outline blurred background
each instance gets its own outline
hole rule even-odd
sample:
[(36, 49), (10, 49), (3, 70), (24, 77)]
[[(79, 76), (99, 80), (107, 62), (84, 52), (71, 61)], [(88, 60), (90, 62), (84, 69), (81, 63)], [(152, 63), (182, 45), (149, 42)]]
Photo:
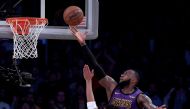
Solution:
[[(169, 109), (188, 109), (187, 104), (190, 97), (190, 46), (189, 29), (190, 9), (185, 0), (165, 0), (153, 1), (145, 0), (141, 1), (139, 0), (131, 1), (99, 0), (99, 35), (97, 39), (87, 41), (88, 45), (107, 74), (113, 77), (117, 81), (119, 80), (119, 76), (127, 69), (132, 68), (137, 70), (141, 76), (141, 81), (138, 87), (149, 96), (156, 105), (166, 104)], [(39, 59), (19, 60), (19, 67), (22, 72), (27, 72), (32, 73), (35, 78), (31, 87), (27, 88), (17, 86), (12, 83), (8, 83), (5, 81), (0, 82), (0, 109), (86, 109), (85, 82), (82, 73), (82, 68), (85, 63), (82, 57), (80, 45), (74, 40), (39, 40), (38, 45), (38, 49)], [(0, 66), (12, 68), (13, 40), (0, 39)], [(99, 109), (103, 108), (107, 102), (105, 90), (94, 80), (93, 88)]]

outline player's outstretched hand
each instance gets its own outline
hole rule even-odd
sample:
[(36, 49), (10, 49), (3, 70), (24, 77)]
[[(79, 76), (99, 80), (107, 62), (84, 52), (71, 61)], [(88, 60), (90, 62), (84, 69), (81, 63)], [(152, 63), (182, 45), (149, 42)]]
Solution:
[(83, 33), (78, 30), (77, 30), (76, 26), (69, 26), (70, 29), (72, 33), (76, 38), (77, 40), (80, 44), (81, 45), (85, 45), (85, 41), (87, 32)]
[(85, 64), (83, 68), (83, 75), (85, 80), (88, 81), (86, 80), (91, 80), (94, 75), (94, 70), (91, 71), (88, 65)]

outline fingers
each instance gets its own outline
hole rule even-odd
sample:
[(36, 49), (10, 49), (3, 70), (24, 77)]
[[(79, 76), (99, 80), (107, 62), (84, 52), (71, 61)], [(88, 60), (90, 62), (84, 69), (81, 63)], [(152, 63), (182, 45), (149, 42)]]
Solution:
[(76, 34), (78, 31), (75, 25), (74, 27), (73, 25), (73, 29)]
[(88, 76), (87, 78), (88, 73), (87, 69), (87, 65), (84, 65), (83, 70), (83, 76), (85, 80), (88, 80)]
[(160, 107), (165, 108), (166, 108), (166, 105), (163, 105)]
[(87, 73), (91, 73), (90, 70), (89, 66), (85, 64), (83, 68), (83, 72), (87, 74)]
[(83, 69), (84, 74), (87, 70), (88, 72), (88, 65), (85, 64), (83, 68)]
[(94, 70), (92, 68), (92, 72), (89, 67), (89, 66), (85, 64), (83, 68), (83, 73), (84, 75), (88, 75), (92, 77), (93, 77), (94, 73)]
[(85, 69), (89, 69), (89, 67), (86, 63), (84, 66)]
[(92, 69), (91, 74), (92, 72), (92, 76), (94, 76), (94, 69)]
[(83, 33), (83, 37), (85, 40), (88, 33), (88, 31), (86, 31)]
[(76, 26), (79, 27), (86, 27), (86, 16), (84, 16), (82, 22), (78, 25)]
[(90, 69), (88, 65), (85, 66), (87, 70), (88, 71), (90, 72)]
[(75, 34), (74, 30), (72, 26), (69, 26), (70, 30), (71, 31), (74, 36)]
[(91, 72), (94, 73), (94, 69), (93, 68)]
[(165, 105), (163, 105), (158, 108), (159, 109), (167, 109), (167, 106)]
[(71, 31), (74, 35), (78, 32), (77, 28), (74, 26), (69, 26), (69, 27)]
[[(73, 34), (75, 34), (79, 33), (79, 32), (76, 26), (69, 26), (70, 29)], [(85, 36), (86, 36), (88, 32), (86, 31), (82, 34)]]

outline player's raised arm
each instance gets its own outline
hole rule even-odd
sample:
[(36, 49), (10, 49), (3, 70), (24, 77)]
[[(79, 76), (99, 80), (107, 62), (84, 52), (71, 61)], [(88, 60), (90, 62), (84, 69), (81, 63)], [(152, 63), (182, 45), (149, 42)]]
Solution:
[(85, 46), (86, 44), (86, 42), (85, 41), (87, 32), (83, 33), (79, 31), (78, 30), (76, 27), (77, 26), (69, 26), (72, 33), (75, 37), (81, 46)]
[[(112, 92), (114, 88), (115, 88), (117, 84), (115, 80), (109, 76), (107, 75), (106, 74), (102, 68), (97, 61), (95, 57), (91, 51), (86, 44), (85, 40), (86, 36), (86, 33), (82, 33), (79, 31), (78, 31), (76, 27), (72, 26), (70, 26), (70, 29), (72, 33), (76, 38), (80, 45), (81, 45), (84, 56), (86, 60), (87, 63), (88, 61), (89, 66), (93, 68), (95, 73), (94, 74), (96, 79), (98, 79), (100, 84), (105, 88), (106, 88), (106, 90), (107, 92)], [(106, 93), (109, 95), (111, 95), (111, 93), (110, 94)]]
[(86, 90), (87, 104), (87, 108), (90, 109), (97, 109), (97, 106), (95, 101), (93, 92), (92, 87), (92, 79), (94, 75), (93, 69), (92, 72), (89, 67), (87, 66), (89, 65), (84, 65), (83, 70), (83, 75), (86, 82)]

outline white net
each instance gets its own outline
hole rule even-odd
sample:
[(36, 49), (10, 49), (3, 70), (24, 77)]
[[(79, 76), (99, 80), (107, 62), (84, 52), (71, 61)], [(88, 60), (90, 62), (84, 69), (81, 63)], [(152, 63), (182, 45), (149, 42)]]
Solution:
[(18, 59), (19, 59), (26, 58), (24, 59), (32, 58), (36, 58), (38, 57), (37, 48), (38, 38), (40, 34), (40, 33), (44, 28), (47, 24), (47, 19), (29, 19), (25, 18), (27, 19), (12, 19), (8, 22), (14, 35), (13, 37), (14, 45), (14, 51), (13, 58)]

